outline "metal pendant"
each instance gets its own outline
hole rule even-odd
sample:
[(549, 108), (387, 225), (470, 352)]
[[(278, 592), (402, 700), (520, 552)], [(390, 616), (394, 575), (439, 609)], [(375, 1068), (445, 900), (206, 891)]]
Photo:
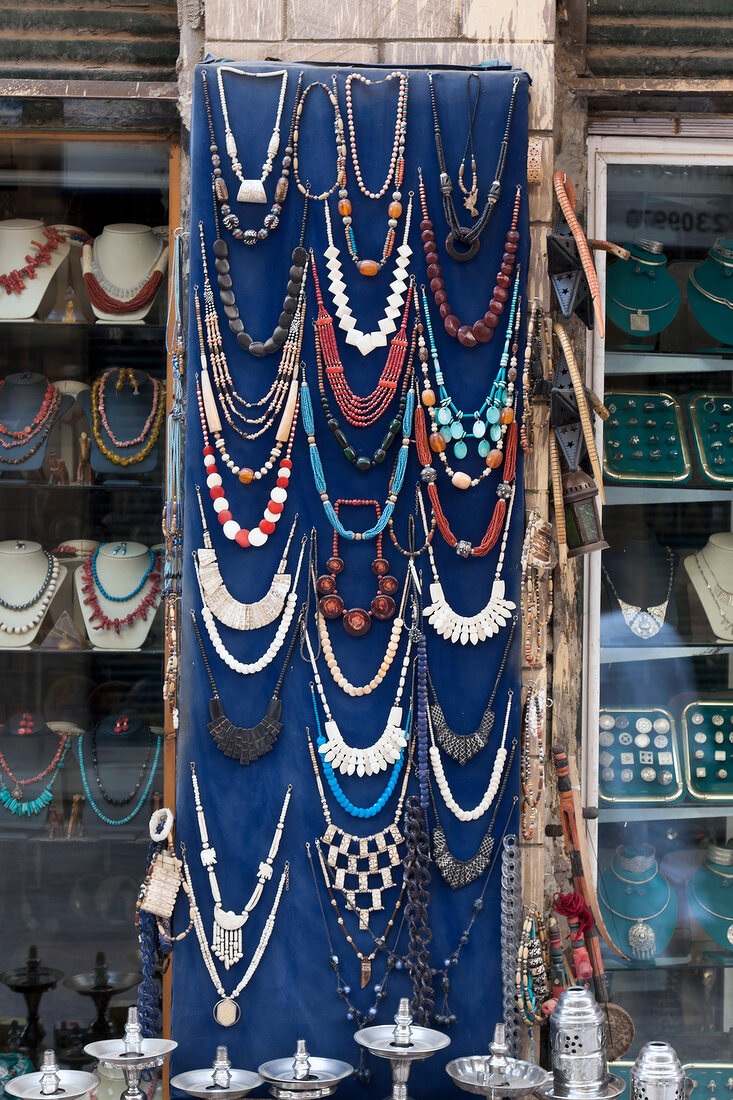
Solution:
[(628, 939), (632, 956), (638, 960), (648, 960), (654, 957), (656, 949), (656, 939), (654, 930), (649, 924), (645, 924), (643, 918), (638, 918), (628, 931)]
[(241, 1016), (241, 1009), (238, 1003), (230, 997), (225, 997), (217, 1002), (213, 1010), (213, 1015), (216, 1022), (223, 1027), (230, 1027), (235, 1025), (239, 1020)]
[(237, 197), (237, 201), (243, 203), (258, 203), (263, 204), (267, 202), (264, 186), (261, 180), (251, 179), (242, 180)]

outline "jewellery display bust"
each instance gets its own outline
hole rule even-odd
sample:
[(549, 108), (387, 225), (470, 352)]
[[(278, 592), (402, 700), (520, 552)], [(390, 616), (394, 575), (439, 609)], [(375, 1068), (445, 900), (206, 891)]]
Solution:
[[(154, 426), (149, 427), (148, 431), (140, 442), (128, 448), (117, 447), (107, 431), (109, 426), (117, 440), (136, 439), (146, 426), (154, 398), (154, 379), (144, 371), (135, 371), (136, 386), (125, 384), (118, 390), (115, 385), (114, 372), (105, 383), (105, 417), (101, 418), (98, 427), (99, 438), (109, 451), (122, 460), (138, 453), (148, 442)], [(112, 461), (100, 448), (95, 432), (91, 431), (90, 465), (95, 473), (120, 475), (126, 479), (141, 474), (147, 474), (156, 469), (159, 459), (159, 445), (157, 439), (145, 457), (128, 465)], [(76, 400), (89, 422), (89, 428), (93, 427), (94, 412), (91, 388), (86, 388), (77, 394)]]
[(726, 532), (712, 534), (704, 548), (684, 559), (684, 566), (716, 638), (727, 641), (733, 640), (733, 534)]
[(728, 951), (733, 951), (733, 848), (710, 844), (706, 851), (703, 864), (687, 883), (687, 894), (691, 913), (708, 936)]
[[(32, 425), (34, 419), (42, 408), (49, 386), (48, 380), (41, 373), (25, 372), (7, 375), (0, 389), (0, 421), (9, 433), (20, 432)], [(61, 394), (59, 402), (52, 407), (50, 424), (47, 420), (41, 429), (28, 437), (27, 441), (8, 449), (0, 448), (0, 473), (11, 474), (41, 469), (46, 456), (48, 440), (54, 427), (73, 407), (74, 398), (66, 394)]]
[[(85, 275), (89, 250), (93, 251), (93, 258), (97, 269), (90, 267), (97, 277), (102, 276), (102, 288), (113, 297), (118, 298), (117, 291), (135, 287), (147, 281), (154, 269), (159, 269), (164, 276), (167, 266), (167, 248), (161, 249), (162, 240), (151, 227), (133, 223), (116, 223), (105, 226), (102, 232), (82, 258), (82, 264)], [(91, 307), (98, 321), (119, 324), (142, 323), (149, 313), (158, 295), (153, 295), (147, 303), (140, 308), (131, 312), (110, 313), (91, 302)]]
[(717, 239), (703, 263), (691, 271), (687, 288), (688, 300), (693, 313), (706, 332), (725, 345), (733, 345), (733, 240)]
[[(148, 547), (136, 542), (102, 544), (96, 553), (96, 569), (98, 578), (107, 596), (103, 595), (98, 584), (94, 584), (94, 596), (104, 615), (111, 619), (123, 619), (138, 607), (153, 586), (152, 580), (147, 578), (140, 591), (135, 591), (150, 565), (150, 551)], [(95, 629), (98, 623), (93, 620), (94, 607), (86, 602), (84, 565), (75, 571), (75, 588), (86, 631), (91, 643), (95, 648), (121, 650), (139, 650), (146, 641), (155, 617), (154, 608), (149, 608), (146, 619), (139, 615), (131, 624), (122, 626), (119, 632), (113, 629)], [(132, 591), (136, 593), (128, 599), (119, 599)], [(160, 598), (159, 593), (155, 599), (156, 607)]]
[(0, 600), (13, 606), (7, 607), (0, 604), (0, 649), (28, 647), (35, 639), (52, 604), (57, 597), (62, 584), (67, 574), (67, 568), (43, 550), (39, 543), (8, 540), (0, 543)]
[(636, 962), (642, 962), (661, 955), (672, 937), (677, 920), (677, 901), (669, 883), (660, 872), (654, 847), (644, 844), (637, 847), (619, 846), (610, 865), (601, 875), (598, 892), (599, 902), (609, 931), (615, 943)]
[[(0, 289), (0, 321), (33, 320), (39, 312), (44, 313), (51, 308), (64, 280), (69, 281), (64, 272), (57, 279), (57, 274), (69, 255), (71, 245), (66, 241), (50, 249), (47, 261), (36, 266), (31, 277), (23, 279), (24, 285), (22, 291), (8, 293)], [(44, 232), (45, 224), (37, 219), (16, 218), (0, 222), (0, 273), (7, 275), (14, 271), (19, 271), (29, 263), (27, 257), (36, 255), (39, 245), (45, 248), (48, 242)]]
[(663, 330), (673, 319), (679, 307), (681, 295), (680, 288), (666, 269), (667, 260), (660, 242), (641, 239), (623, 245), (631, 254), (629, 260), (618, 260), (609, 267), (607, 272), (606, 301), (607, 316), (626, 333), (633, 336), (655, 335)]

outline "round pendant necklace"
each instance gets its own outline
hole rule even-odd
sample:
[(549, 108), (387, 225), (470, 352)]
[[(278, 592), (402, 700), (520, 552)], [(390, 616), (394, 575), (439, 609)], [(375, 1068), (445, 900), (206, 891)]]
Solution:
[(666, 595), (664, 601), (658, 605), (654, 605), (645, 609), (631, 604), (621, 599), (606, 567), (602, 566), (604, 578), (619, 606), (626, 624), (633, 634), (642, 639), (647, 640), (657, 635), (664, 625), (668, 605), (672, 590), (675, 565), (675, 559), (670, 547), (665, 547), (669, 568), (669, 575)]
[[(338, 210), (344, 225), (347, 249), (360, 274), (371, 277), (377, 274), (387, 262), (392, 252), (398, 220), (402, 212), (401, 197), (401, 188), (404, 171), (404, 155), (407, 127), (408, 75), (395, 70), (380, 81), (373, 81), (357, 73), (350, 73), (345, 82), (349, 139), (353, 165), (359, 189), (364, 196), (376, 201), (383, 196), (393, 179), (395, 187), (388, 210), (388, 227), (381, 258), (377, 261), (359, 257), (353, 229), (352, 208), (345, 182), (339, 192)], [(379, 191), (373, 192), (367, 189), (364, 183), (357, 153), (352, 96), (352, 85), (355, 80), (368, 87), (388, 83), (399, 80), (393, 147), (386, 177)]]
[[(12, 786), (7, 787), (4, 778), (0, 790), (0, 801), (8, 811), (18, 816), (28, 816), (41, 812), (51, 801), (53, 786), (63, 764), (70, 742), (70, 734), (64, 733), (59, 736), (59, 745), (50, 763), (39, 774), (26, 778), (18, 778), (10, 768), (2, 752), (0, 750), (0, 767)], [(25, 801), (23, 797), (25, 787), (42, 781), (53, 772), (53, 774), (41, 793), (36, 799)]]

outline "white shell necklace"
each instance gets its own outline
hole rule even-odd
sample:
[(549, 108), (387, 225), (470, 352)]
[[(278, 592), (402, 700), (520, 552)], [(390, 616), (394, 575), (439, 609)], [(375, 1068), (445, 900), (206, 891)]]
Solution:
[(480, 819), (490, 808), (499, 790), (507, 757), (506, 740), (511, 711), (513, 692), (509, 690), (507, 698), (507, 706), (501, 742), (496, 754), (488, 787), (483, 797), (474, 809), (466, 811), (456, 801), (451, 791), (444, 772), (439, 749), (436, 742), (429, 708), (426, 709), (431, 741), (429, 754), (437, 785), (448, 809), (463, 823)]
[(346, 334), (346, 343), (356, 347), (364, 357), (377, 347), (387, 347), (387, 336), (396, 331), (403, 310), (409, 276), (408, 269), (412, 250), (408, 243), (412, 209), (412, 193), (410, 193), (404, 226), (403, 243), (399, 246), (390, 289), (392, 293), (388, 296), (383, 318), (379, 321), (377, 330), (366, 333), (360, 329), (350, 307), (340, 259), (340, 251), (334, 244), (328, 201), (323, 202), (329, 246), (324, 253), (327, 263), (329, 285), (339, 326)]
[[(472, 616), (459, 615), (450, 605), (444, 594), (437, 569), (432, 545), (428, 545), (428, 552), (434, 579), (430, 586), (430, 605), (424, 608), (424, 616), (442, 637), (454, 643), (465, 645), (469, 642), (474, 645), (494, 635), (511, 620), (516, 604), (505, 597), (505, 583), (501, 578), (507, 541), (515, 497), (515, 486), (512, 485), (497, 566), (489, 600), (479, 612)], [(422, 495), (420, 499), (423, 522), (427, 536), (428, 527)]]
[[(221, 109), (224, 120), (226, 149), (231, 161), (233, 171), (241, 183), (237, 197), (237, 202), (267, 203), (264, 183), (272, 170), (273, 162), (280, 146), (280, 126), (288, 79), (288, 70), (281, 70), (251, 73), (229, 66), (220, 66), (217, 70), (217, 77)], [(224, 88), (223, 76), (224, 72), (239, 76), (255, 78), (259, 79), (278, 76), (282, 78), (280, 94), (273, 131), (268, 145), (266, 158), (263, 164), (260, 179), (245, 179), (239, 157), (236, 141), (231, 128)]]
[(201, 842), (201, 862), (208, 873), (210, 889), (214, 903), (214, 918), (211, 948), (216, 956), (224, 965), (227, 970), (243, 958), (242, 941), (242, 929), (261, 898), (265, 883), (272, 878), (272, 865), (279, 848), (293, 786), (288, 786), (267, 858), (259, 864), (257, 884), (242, 912), (224, 910), (215, 868), (217, 860), (216, 851), (209, 843), (208, 832), (201, 800), (195, 764), (190, 763), (196, 811)]

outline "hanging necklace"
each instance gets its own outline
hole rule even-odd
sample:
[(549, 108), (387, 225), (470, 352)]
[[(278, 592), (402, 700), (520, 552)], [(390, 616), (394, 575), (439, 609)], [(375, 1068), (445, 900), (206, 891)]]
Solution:
[[(0, 422), (0, 449), (11, 450), (16, 447), (25, 445), (41, 431), (53, 415), (58, 405), (56, 399), (59, 392), (50, 380), (46, 380), (46, 389), (39, 409), (27, 425), (19, 429), (13, 429)], [(0, 384), (0, 397), (5, 384), (5, 379), (1, 379)]]
[(159, 237), (156, 257), (138, 282), (132, 287), (119, 287), (105, 277), (100, 266), (98, 256), (98, 243), (95, 239), (91, 244), (84, 244), (82, 248), (81, 265), (85, 287), (92, 305), (102, 312), (115, 315), (129, 314), (143, 309), (153, 301), (168, 265), (168, 242)]
[[(671, 886), (667, 880), (663, 880), (667, 887), (667, 893), (664, 903), (657, 912), (646, 915), (636, 915), (632, 916), (618, 912), (604, 898), (604, 905), (613, 915), (632, 924), (627, 933), (629, 945), (633, 958), (639, 960), (647, 960), (653, 958), (656, 951), (656, 937), (654, 929), (648, 922), (662, 915), (665, 911), (670, 901), (671, 895)], [(690, 888), (694, 898), (703, 909), (717, 917), (702, 904), (694, 891), (691, 879)]]
[(432, 832), (432, 857), (442, 877), (453, 890), (458, 890), (471, 883), (481, 876), (488, 867), (495, 845), (493, 831), (511, 771), (517, 743), (514, 739), (510, 747), (506, 766), (503, 772), (491, 821), (473, 856), (466, 860), (460, 860), (452, 854), (448, 846), (446, 836), (438, 815), (437, 804), (430, 784), (430, 797), (435, 823)]
[[(411, 513), (408, 517), (408, 543), (409, 549), (405, 550), (400, 544), (394, 532), (394, 526), (392, 517), (388, 523), (388, 527), (391, 541), (400, 554), (409, 559), (411, 563), (425, 551), (432, 542), (437, 523), (434, 514), (431, 518), (431, 523), (422, 546), (419, 550), (415, 549), (415, 515)], [(419, 510), (420, 488), (420, 482), (417, 482), (415, 492), (415, 513)]]
[[(0, 465), (12, 466), (25, 464), (45, 443), (56, 421), (62, 401), (62, 393), (53, 385), (49, 404), (44, 412), (43, 406), (48, 396), (48, 385), (41, 408), (29, 425), (15, 432), (3, 425), (4, 432), (16, 437), (22, 434), (24, 438), (17, 443), (13, 442), (6, 442), (5, 434), (0, 432)], [(31, 440), (35, 440), (30, 448), (24, 451), (20, 457), (13, 458), (6, 456), (5, 452), (11, 451), (17, 446), (29, 443)], [(36, 429), (38, 417), (42, 418)]]
[[(30, 816), (41, 812), (51, 802), (53, 786), (62, 767), (70, 744), (70, 734), (64, 733), (59, 736), (59, 745), (50, 763), (39, 774), (23, 779), (18, 778), (10, 768), (2, 752), (0, 750), (0, 767), (12, 786), (8, 787), (4, 778), (0, 787), (0, 802), (8, 811), (17, 816)], [(50, 776), (40, 795), (31, 800), (23, 800), (24, 788), (43, 780)]]
[[(158, 380), (147, 375), (148, 380), (152, 387), (152, 404), (146, 420), (140, 433), (134, 438), (118, 440), (109, 425), (106, 413), (106, 388), (108, 380), (114, 372), (114, 368), (105, 371), (99, 380), (99, 385), (96, 396), (96, 410), (108, 436), (112, 443), (118, 450), (137, 445), (145, 440), (154, 423), (159, 416), (162, 403), (164, 409), (165, 402), (161, 400), (161, 386)], [(137, 387), (134, 392), (138, 392)]]
[(423, 218), (420, 225), (430, 287), (448, 335), (458, 339), (463, 346), (471, 348), (480, 343), (487, 343), (492, 339), (509, 295), (508, 289), (516, 262), (519, 238), (518, 223), (521, 198), (521, 185), (516, 188), (511, 224), (506, 234), (502, 261), (488, 310), (474, 323), (463, 324), (454, 313), (448, 300), (437, 248), (433, 224), (429, 217), (426, 194), (421, 170), (419, 169), (419, 188)]
[[(106, 824), (114, 827), (123, 826), (135, 818), (144, 804), (148, 797), (157, 768), (160, 754), (162, 739), (161, 735), (155, 735), (155, 749), (152, 763), (144, 789), (136, 805), (127, 815), (120, 819), (113, 819), (104, 814), (95, 803), (88, 780), (84, 762), (83, 747), (83, 738), (79, 737), (77, 741), (77, 748), (80, 772), (84, 791), (87, 801), (96, 815)], [(98, 762), (95, 740), (93, 745), (94, 773), (99, 781)], [(137, 782), (135, 790), (139, 790), (149, 758), (149, 745), (148, 754)]]
[[(507, 155), (509, 138), (519, 82), (519, 77), (514, 78), (508, 111), (506, 125), (492, 184), (488, 192), (486, 202), (476, 222), (466, 228), (460, 224), (452, 195), (453, 185), (447, 169), (438, 114), (433, 73), (428, 73), (434, 124), (435, 143), (440, 175), (440, 189), (445, 217), (450, 230), (444, 246), (453, 259), (463, 262), (471, 260), (477, 254), (480, 244), (480, 238), (490, 219), (501, 194), (501, 184)], [(455, 245), (459, 242), (469, 248), (467, 252), (459, 252)], [(472, 142), (473, 118), (469, 124), (469, 138)], [(477, 217), (475, 210), (466, 202), (467, 209), (471, 210), (472, 217)], [(474, 110), (475, 118), (481, 82)], [(463, 175), (459, 170), (459, 182)], [(474, 160), (474, 182), (476, 177)]]
[(213, 1010), (214, 1019), (220, 1026), (230, 1027), (237, 1023), (241, 1015), (241, 1006), (236, 1002), (253, 977), (262, 959), (275, 926), (276, 917), (284, 888), (289, 888), (289, 862), (285, 863), (273, 904), (262, 931), (259, 942), (244, 976), (232, 992), (227, 994), (219, 978), (209, 944), (201, 915), (197, 905), (190, 869), (184, 851), (183, 856), (183, 865), (188, 891), (192, 917), (203, 961), (213, 985), (220, 998)]
[[(105, 387), (112, 370), (108, 370), (98, 379), (93, 382), (91, 395), (92, 433), (96, 446), (105, 458), (117, 465), (127, 466), (143, 462), (152, 451), (157, 441), (166, 413), (165, 386), (157, 381), (149, 378), (153, 385), (153, 405), (142, 430), (136, 438), (119, 441), (112, 433), (106, 413), (105, 394)], [(116, 448), (123, 449), (145, 442), (140, 450), (130, 455), (120, 455), (109, 447), (101, 432), (102, 425), (108, 437)]]
[(280, 616), (286, 604), (293, 609), (297, 598), (297, 585), (307, 537), (303, 536), (301, 543), (301, 550), (294, 581), (290, 574), (286, 572), (288, 554), (298, 518), (296, 514), (279, 564), (266, 594), (254, 603), (243, 603), (232, 596), (222, 578), (216, 552), (213, 548), (206, 521), (199, 487), (195, 486), (202, 522), (204, 547), (194, 552), (197, 565), (197, 573), (204, 605), (220, 622), (234, 630), (245, 631), (259, 629), (270, 624)]
[[(306, 271), (301, 280), (295, 312), (292, 318), (276, 375), (265, 395), (252, 403), (243, 399), (235, 388), (224, 349), (206, 263), (203, 236), (201, 236), (203, 270), (204, 274), (204, 320), (202, 326), (200, 305), (197, 294), (195, 300), (199, 345), (203, 350), (203, 328), (205, 328), (214, 386), (217, 391), (220, 407), (230, 427), (246, 441), (255, 441), (271, 427), (284, 404), (285, 408), (276, 437), (276, 442), (270, 457), (259, 472), (239, 467), (227, 454), (225, 463), (243, 484), (248, 484), (264, 475), (271, 468), (280, 454), (294, 406), (298, 364), (302, 343), (305, 308)], [(202, 385), (209, 427), (214, 435), (217, 448), (223, 457), (227, 449), (221, 433), (221, 424), (213, 397), (212, 383), (208, 373), (208, 363), (202, 349), (201, 362)], [(264, 406), (264, 410), (259, 416), (253, 417), (241, 409), (259, 409)]]
[[(359, 607), (347, 609), (337, 590), (337, 577), (344, 572), (345, 564), (339, 553), (339, 534), (334, 530), (332, 555), (326, 562), (326, 572), (317, 577), (315, 586), (319, 610), (325, 619), (332, 620), (341, 617), (344, 628), (348, 634), (354, 637), (362, 637), (370, 630), (372, 617), (385, 621), (394, 617), (396, 610), (394, 597), (399, 589), (399, 581), (389, 574), (389, 562), (382, 554), (382, 533), (376, 537), (376, 557), (371, 564), (371, 570), (378, 578), (377, 593), (372, 600), (368, 611)], [(337, 516), (341, 506), (373, 506), (379, 519), (380, 511), (379, 502), (371, 500), (338, 500), (335, 505)]]
[(325, 736), (323, 735), (314, 696), (314, 709), (318, 726), (318, 752), (323, 756), (324, 770), (328, 764), (331, 773), (336, 771), (343, 775), (372, 775), (384, 771), (401, 760), (407, 743), (407, 731), (409, 723), (402, 724), (402, 697), (409, 668), (415, 622), (410, 632), (394, 699), (383, 733), (370, 745), (360, 748), (347, 744), (330, 710), (308, 633), (305, 638), (316, 688), (320, 696), (325, 718)]
[(733, 608), (733, 594), (720, 585), (708, 563), (703, 551), (695, 552), (695, 560), (702, 578), (716, 605), (722, 621), (729, 630), (733, 630), (733, 622), (725, 613), (725, 608)]
[[(314, 324), (315, 346), (319, 370), (319, 384), (324, 411), (327, 404), (325, 389), (322, 383), (322, 364), (339, 407), (349, 423), (356, 427), (366, 427), (376, 422), (383, 413), (395, 395), (408, 348), (407, 325), (410, 303), (414, 290), (414, 279), (408, 291), (400, 329), (392, 339), (384, 367), (374, 389), (363, 397), (354, 393), (346, 380), (344, 367), (339, 354), (332, 318), (325, 308), (322, 297), (314, 257), (311, 250), (311, 264), (319, 314)], [(399, 429), (399, 424), (392, 432), (392, 440)], [(363, 459), (357, 469), (365, 468)]]
[[(227, 718), (203, 644), (195, 613), (191, 608), (191, 615), (195, 634), (212, 691), (209, 709), (212, 721), (208, 724), (208, 728), (218, 748), (224, 755), (236, 760), (243, 765), (249, 765), (272, 749), (282, 728), (281, 716), (282, 704), (280, 693), (304, 616), (302, 611), (296, 623), (281, 671), (265, 715), (254, 727), (248, 728), (237, 727)], [(221, 652), (217, 647), (217, 654), (231, 666), (229, 656), (221, 645)], [(259, 671), (271, 661), (263, 658), (261, 667), (252, 667), (249, 671)], [(234, 671), (242, 671), (235, 667)]]
[(32, 255), (25, 255), (26, 264), (22, 268), (14, 269), (9, 273), (0, 274), (0, 286), (3, 286), (7, 295), (15, 294), (21, 294), (26, 287), (26, 279), (30, 280), (36, 278), (35, 272), (36, 268), (50, 264), (53, 252), (62, 244), (66, 242), (66, 236), (59, 233), (57, 227), (42, 227), (41, 231), (45, 239), (45, 244), (31, 240), (31, 246), (37, 251)]
[[(504, 478), (497, 487), (496, 492), (499, 499), (495, 505), (491, 520), (480, 543), (474, 547), (468, 540), (459, 540), (453, 533), (441, 507), (436, 482), (437, 475), (432, 465), (423, 409), (418, 405), (415, 412), (415, 438), (417, 454), (422, 467), (421, 476), (423, 481), (427, 482), (427, 491), (440, 532), (447, 544), (453, 548), (460, 557), (484, 557), (497, 542), (507, 510), (507, 500), (512, 503), (515, 488), (514, 481), (516, 472), (517, 426), (515, 421), (508, 427)], [(421, 496), (420, 501), (423, 514), (423, 522), (427, 534), (427, 523), (424, 513), (424, 506)]]
[(512, 705), (513, 691), (509, 690), (507, 696), (507, 706), (501, 742), (496, 754), (489, 783), (482, 799), (472, 810), (464, 810), (456, 801), (450, 789), (443, 767), (439, 749), (435, 738), (430, 711), (426, 712), (431, 743), (429, 750), (429, 756), (436, 782), (447, 808), (462, 822), (478, 820), (487, 812), (498, 793), (507, 759), (506, 739)]
[(261, 898), (265, 884), (272, 876), (272, 865), (279, 849), (292, 792), (292, 785), (288, 786), (268, 854), (265, 860), (259, 864), (257, 883), (247, 903), (241, 912), (223, 910), (221, 893), (215, 868), (217, 861), (216, 850), (210, 844), (195, 765), (192, 761), (190, 765), (196, 812), (201, 843), (201, 861), (208, 873), (210, 889), (214, 905), (212, 944), (213, 953), (224, 965), (227, 970), (243, 958), (242, 941), (242, 929)]
[[(520, 266), (515, 276), (513, 294), (504, 347), (498, 370), (490, 389), (479, 408), (472, 412), (465, 412), (458, 408), (446, 388), (436, 348), (425, 289), (421, 288), (422, 302), (439, 399), (436, 406), (436, 395), (431, 386), (427, 358), (421, 359), (423, 378), (422, 403), (427, 408), (432, 427), (428, 443), (437, 456), (455, 488), (464, 489), (477, 486), (502, 464), (505, 435), (514, 419), (516, 368), (521, 309), (518, 305)], [(456, 460), (463, 460), (468, 453), (467, 439), (476, 441), (479, 455), (485, 459), (485, 467), (480, 476), (471, 478), (468, 473), (453, 470), (448, 460), (446, 448), (451, 443)], [(510, 345), (513, 335), (514, 339), (510, 363)], [(464, 423), (472, 422), (467, 430)]]
[[(525, 722), (523, 727), (520, 778), (522, 796), (521, 825), (523, 839), (528, 842), (533, 839), (538, 815), (538, 808), (544, 786), (544, 738), (545, 716), (548, 703), (545, 692), (532, 681), (529, 685), (525, 706)], [(532, 784), (532, 744), (536, 745), (538, 778), (536, 794)]]
[[(264, 183), (272, 170), (273, 162), (280, 146), (280, 126), (288, 79), (288, 69), (251, 73), (228, 66), (218, 66), (217, 73), (219, 95), (225, 130), (225, 146), (231, 161), (232, 170), (240, 182), (237, 201), (243, 203), (267, 203)], [(236, 141), (231, 127), (225, 93), (223, 76), (224, 72), (239, 76), (260, 79), (281, 77), (281, 86), (272, 135), (268, 144), (266, 158), (262, 167), (260, 179), (244, 179)]]
[[(501, 578), (504, 558), (514, 500), (514, 488), (512, 487), (498, 562), (489, 600), (482, 610), (472, 616), (463, 616), (454, 611), (445, 597), (435, 561), (432, 545), (427, 548), (434, 580), (430, 587), (431, 604), (423, 610), (425, 617), (441, 636), (455, 644), (459, 642), (464, 645), (470, 642), (474, 645), (497, 633), (509, 621), (512, 611), (516, 610), (516, 604), (505, 597), (505, 583)], [(423, 512), (423, 524), (427, 531), (427, 521)]]
[(346, 343), (357, 348), (364, 357), (377, 347), (386, 347), (388, 335), (397, 330), (397, 322), (403, 307), (407, 290), (409, 259), (413, 252), (408, 242), (412, 213), (413, 192), (409, 192), (403, 237), (403, 242), (398, 249), (390, 288), (392, 292), (387, 298), (383, 317), (378, 323), (378, 328), (370, 332), (360, 330), (349, 302), (344, 275), (340, 259), (340, 251), (334, 244), (330, 213), (328, 202), (323, 203), (328, 245), (324, 253), (327, 263), (329, 287), (336, 309), (339, 327), (346, 333)]
[[(314, 81), (305, 88), (296, 108), (296, 124), (293, 135), (293, 167), (294, 179), (299, 190), (307, 200), (324, 201), (339, 187), (343, 187), (345, 182), (346, 148), (343, 122), (336, 92), (336, 79), (335, 74), (332, 78), (333, 90), (322, 82)], [(299, 174), (299, 163), (298, 150), (302, 127), (302, 117), (306, 101), (312, 90), (319, 87), (324, 91), (328, 98), (334, 113), (334, 135), (336, 147), (336, 178), (329, 189), (317, 194), (311, 193), (309, 181), (304, 185)]]
[[(339, 192), (338, 209), (343, 221), (348, 251), (360, 274), (371, 277), (377, 274), (386, 263), (393, 249), (396, 226), (402, 210), (400, 190), (404, 172), (404, 155), (407, 125), (408, 75), (395, 70), (380, 81), (373, 81), (357, 73), (350, 73), (345, 83), (349, 139), (353, 165), (359, 190), (366, 197), (377, 201), (384, 195), (393, 179), (395, 187), (388, 210), (388, 228), (380, 261), (359, 258), (353, 229), (352, 210), (345, 181)], [(377, 86), (395, 80), (399, 80), (393, 147), (386, 177), (378, 193), (368, 190), (364, 184), (357, 153), (351, 86), (355, 80), (367, 86)]]
[(512, 620), (509, 636), (490, 697), (481, 719), (479, 727), (469, 735), (459, 735), (448, 726), (429, 673), (427, 671), (427, 684), (432, 700), (430, 707), (433, 732), (439, 745), (448, 756), (462, 766), (469, 762), (473, 757), (487, 745), (495, 720), (493, 705), (512, 645), (517, 623), (517, 615)]
[(104, 801), (113, 806), (124, 806), (129, 804), (137, 794), (139, 790), (149, 764), (153, 746), (153, 734), (148, 726), (146, 753), (133, 789), (127, 795), (117, 798), (110, 795), (105, 786), (100, 773), (97, 746), (97, 737), (101, 722), (98, 722), (93, 728), (90, 735), (90, 745), (92, 756), (92, 765), (95, 781), (100, 794)]
[(645, 609), (628, 603), (619, 596), (611, 577), (606, 567), (602, 566), (604, 578), (619, 606), (626, 624), (633, 634), (642, 639), (647, 640), (657, 635), (664, 624), (668, 605), (672, 590), (675, 564), (674, 554), (667, 546), (665, 549), (669, 566), (669, 575), (666, 595), (664, 601), (658, 605), (654, 605)]
[[(89, 555), (82, 567), (82, 591), (85, 597), (83, 603), (92, 609), (88, 619), (94, 630), (114, 630), (118, 634), (126, 627), (130, 626), (139, 618), (146, 622), (150, 610), (154, 614), (159, 602), (160, 586), (160, 560), (158, 555), (150, 551), (153, 556), (153, 568), (148, 567), (143, 582), (151, 582), (148, 592), (134, 609), (121, 618), (110, 618), (102, 610), (97, 595), (96, 564), (94, 560), (94, 553)], [(142, 589), (138, 586), (132, 595), (113, 598), (120, 603), (133, 598)], [(100, 593), (104, 596), (104, 591), (100, 588)]]
[(29, 632), (44, 618), (47, 609), (54, 597), (58, 586), (59, 564), (55, 557), (46, 551), (41, 550), (47, 561), (47, 572), (39, 589), (31, 599), (22, 604), (15, 604), (0, 598), (0, 607), (16, 613), (28, 610), (33, 612), (30, 620), (19, 625), (3, 621), (0, 617), (0, 633), (20, 635)]
[[(478, 200), (478, 180), (473, 137), (473, 132), (481, 89), (481, 83), (477, 73), (473, 72), (468, 75), (466, 90), (467, 122), (467, 139), (458, 173), (459, 188), (464, 196), (464, 207), (469, 211), (472, 218), (478, 217), (479, 213), (475, 206)], [(471, 158), (472, 182), (470, 191), (466, 189), (464, 181), (466, 159), (470, 150)], [(477, 90), (472, 112), (470, 102), (470, 87), (472, 78), (477, 81)]]
[(357, 532), (344, 528), (329, 498), (327, 485), (315, 436), (315, 427), (311, 397), (304, 373), (300, 388), (303, 426), (308, 440), (310, 461), (315, 484), (320, 496), (326, 516), (334, 529), (345, 539), (370, 540), (383, 532), (392, 514), (404, 481), (408, 455), (415, 403), (414, 393), (410, 390), (407, 395), (405, 410), (402, 420), (402, 440), (386, 501), (376, 524), (365, 532)]
[(138, 584), (130, 593), (120, 596), (110, 595), (105, 589), (99, 579), (97, 568), (98, 557), (103, 547), (112, 545), (109, 543), (100, 543), (91, 555), (91, 572), (96, 588), (105, 599), (115, 602), (125, 602), (135, 597), (142, 589), (156, 566), (156, 556), (153, 550), (148, 548), (149, 562)]
[[(220, 211), (223, 224), (233, 237), (250, 246), (260, 243), (279, 225), (281, 212), (288, 192), (290, 167), (293, 153), (293, 132), (295, 124), (296, 112), (301, 90), (303, 73), (299, 74), (288, 142), (281, 163), (281, 174), (275, 189), (274, 201), (260, 229), (241, 229), (239, 218), (228, 205), (229, 196), (227, 186), (222, 174), (220, 157), (215, 134), (206, 71), (201, 70), (205, 107), (209, 131), (212, 169), (212, 186), (218, 245), (220, 239), (218, 215)], [(225, 282), (229, 274), (228, 251), (221, 250), (223, 254), (217, 253), (215, 244), (216, 266), (217, 273), (226, 278), (222, 290), (232, 287)], [(277, 123), (278, 128), (282, 106), (280, 106)], [(267, 73), (250, 75), (274, 75)]]

